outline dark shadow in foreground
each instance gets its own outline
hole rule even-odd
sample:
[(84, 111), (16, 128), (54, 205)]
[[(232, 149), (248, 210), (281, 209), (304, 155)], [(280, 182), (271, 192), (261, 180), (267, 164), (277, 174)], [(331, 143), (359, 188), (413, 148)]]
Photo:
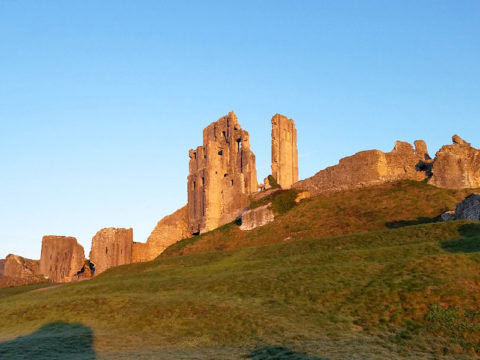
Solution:
[(480, 251), (480, 223), (473, 223), (471, 224), (466, 224), (459, 227), (459, 233), (463, 236), (459, 240), (445, 241), (441, 242), (441, 247), (446, 251), (453, 253), (472, 253)]
[(54, 322), (43, 326), (35, 332), (0, 344), (0, 360), (8, 359), (10, 360), (29, 359), (36, 360), (51, 359), (80, 360), (92, 360), (96, 359), (96, 354), (93, 348), (93, 333), (91, 329), (79, 323)]
[(416, 225), (426, 224), (435, 222), (439, 221), (439, 217), (432, 218), (426, 217), (418, 217), (417, 219), (411, 220), (402, 220), (389, 222), (385, 223), (385, 226), (390, 229), (400, 228), (402, 227)]
[(262, 346), (264, 347), (259, 347), (254, 350), (249, 354), (248, 353), (248, 358), (254, 360), (329, 360), (326, 358), (321, 358), (309, 356), (305, 354), (301, 353), (295, 352), (287, 348), (280, 346)]

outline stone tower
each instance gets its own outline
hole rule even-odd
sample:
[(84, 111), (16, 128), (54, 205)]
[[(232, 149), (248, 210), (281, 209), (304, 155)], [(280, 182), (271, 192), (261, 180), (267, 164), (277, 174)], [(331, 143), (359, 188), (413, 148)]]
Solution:
[(292, 185), (298, 181), (298, 162), (297, 139), (297, 132), (295, 126), (294, 120), (279, 114), (275, 114), (272, 118), (272, 161), (271, 165), (272, 169), (272, 175), (283, 189), (289, 189)]
[(248, 131), (242, 130), (234, 111), (212, 123), (203, 130), (203, 145), (189, 151), (188, 202), (188, 229), (191, 234), (197, 234), (212, 230), (235, 219), (249, 203), (249, 195), (257, 191), (258, 187), (256, 172), (255, 157), (250, 148)]

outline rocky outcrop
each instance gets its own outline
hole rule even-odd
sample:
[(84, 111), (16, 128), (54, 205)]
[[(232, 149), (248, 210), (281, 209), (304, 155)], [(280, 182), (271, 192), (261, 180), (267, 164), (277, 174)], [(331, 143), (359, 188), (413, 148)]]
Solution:
[(311, 197), (311, 193), (308, 191), (302, 191), (298, 193), (295, 199), (295, 203), (299, 204), (302, 200), (307, 199)]
[(29, 259), (13, 254), (9, 254), (5, 260), (5, 264), (4, 275), (14, 278), (31, 279), (39, 276), (40, 272), (39, 265), (39, 260), (33, 260)]
[(90, 260), (95, 266), (95, 275), (97, 275), (112, 267), (132, 263), (133, 233), (133, 229), (117, 228), (105, 228), (98, 231), (92, 240), (90, 255)]
[(438, 187), (459, 189), (462, 188), (480, 188), (480, 150), (472, 147), (469, 143), (462, 139), (457, 135), (453, 135), (452, 140), (453, 144), (444, 146), (437, 152), (433, 163), (432, 172), (433, 174), (429, 183)]
[(192, 236), (188, 229), (188, 209), (186, 205), (172, 214), (165, 217), (159, 221), (147, 240), (146, 244), (140, 243), (134, 243), (133, 252), (133, 262), (146, 261), (151, 261), (161, 254), (167, 247), (178, 241)]
[(83, 246), (79, 245), (75, 237), (55, 236), (43, 236), (40, 264), (40, 273), (47, 277), (49, 279), (54, 282), (67, 282), (71, 281), (77, 272), (81, 269), (84, 264), (85, 259)]
[[(272, 149), (271, 161), (272, 175), (280, 186), (284, 189), (289, 189), (292, 185), (298, 181), (298, 162), (297, 139), (297, 132), (295, 126), (294, 120), (288, 118), (280, 114), (276, 114), (271, 118), (272, 128), (272, 140), (271, 151)], [(268, 189), (270, 185), (265, 180), (265, 188)]]
[(480, 194), (472, 194), (467, 196), (464, 200), (456, 205), (455, 214), (455, 218), (459, 220), (459, 219), (474, 220), (480, 220)]
[(415, 167), (420, 161), (424, 161), (430, 159), (425, 142), (418, 139), (415, 143), (415, 149), (407, 142), (397, 141), (393, 150), (387, 153), (377, 150), (369, 150), (360, 152), (354, 155), (341, 159), (338, 165), (332, 166), (320, 171), (312, 177), (296, 183), (293, 187), (310, 191), (312, 195), (328, 191), (337, 191), (375, 185), (383, 183), (409, 179), (414, 180), (423, 180), (425, 177), (425, 172), (417, 171)]
[(189, 151), (188, 200), (188, 231), (192, 234), (197, 234), (212, 230), (233, 220), (238, 217), (249, 202), (248, 196), (257, 191), (258, 187), (256, 173), (255, 156), (250, 149), (248, 132), (242, 129), (234, 112), (230, 113), (211, 124), (203, 130), (203, 145)]
[(456, 219), (455, 212), (456, 211), (450, 210), (445, 212), (440, 215), (440, 220), (443, 221), (451, 221)]
[(241, 216), (241, 222), (240, 229), (245, 231), (253, 229), (264, 225), (270, 222), (274, 221), (274, 214), (270, 204), (268, 204), (263, 206), (245, 211)]

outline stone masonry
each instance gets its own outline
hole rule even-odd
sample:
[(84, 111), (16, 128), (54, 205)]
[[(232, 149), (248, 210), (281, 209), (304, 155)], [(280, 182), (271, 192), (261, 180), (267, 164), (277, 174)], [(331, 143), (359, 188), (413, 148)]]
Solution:
[(132, 262), (149, 261), (154, 259), (162, 253), (167, 247), (180, 240), (191, 237), (191, 235), (188, 229), (188, 209), (186, 205), (178, 210), (160, 220), (148, 238), (146, 243), (134, 243)]
[(133, 233), (133, 229), (117, 228), (112, 227), (99, 230), (93, 238), (90, 253), (90, 260), (95, 266), (95, 275), (97, 275), (112, 267), (132, 263)]
[(5, 264), (4, 275), (14, 278), (18, 278), (27, 279), (35, 277), (39, 275), (39, 260), (34, 260), (28, 259), (17, 255), (9, 254), (5, 260)]
[(53, 236), (49, 235), (42, 238), (42, 246), (40, 262), (40, 273), (47, 277), (49, 279), (54, 282), (68, 282), (72, 280), (74, 276), (83, 266), (85, 261), (84, 248), (78, 244), (76, 238), (72, 237), (58, 236)]
[(272, 208), (271, 203), (270, 203), (263, 206), (245, 211), (241, 217), (242, 222), (240, 228), (240, 229), (245, 231), (247, 230), (251, 230), (258, 227), (265, 225), (270, 222), (274, 221), (274, 214)]
[(469, 143), (462, 139), (457, 135), (453, 135), (452, 140), (453, 144), (444, 146), (437, 152), (434, 160), (432, 169), (433, 175), (429, 183), (438, 187), (459, 189), (462, 188), (480, 188), (480, 150), (472, 147)]
[(189, 151), (190, 159), (188, 181), (188, 230), (190, 234), (197, 234), (212, 230), (235, 219), (249, 203), (248, 196), (258, 190), (255, 161), (255, 156), (250, 149), (248, 132), (242, 129), (234, 112), (230, 112), (229, 114), (212, 123), (203, 130), (203, 145)]
[(369, 150), (360, 152), (348, 157), (341, 159), (338, 165), (332, 166), (320, 171), (312, 177), (298, 182), (293, 187), (310, 191), (312, 195), (327, 191), (336, 191), (356, 188), (375, 185), (388, 182), (410, 179), (419, 181), (425, 179), (426, 175), (424, 172), (416, 170), (416, 165), (420, 162), (430, 158), (427, 152), (427, 148), (425, 142), (418, 139), (415, 143), (415, 149), (407, 142), (397, 141), (394, 148), (391, 152), (387, 153), (377, 150)]
[(272, 176), (276, 179), (277, 183), (284, 189), (289, 189), (294, 183), (298, 182), (298, 161), (297, 138), (297, 132), (295, 126), (294, 120), (288, 118), (280, 114), (276, 114), (271, 118), (272, 128), (272, 142), (271, 151), (272, 149), (271, 160)]

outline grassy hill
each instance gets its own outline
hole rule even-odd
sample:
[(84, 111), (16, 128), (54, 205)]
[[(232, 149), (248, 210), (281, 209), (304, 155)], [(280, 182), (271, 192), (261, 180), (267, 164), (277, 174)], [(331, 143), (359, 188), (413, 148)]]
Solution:
[[(171, 249), (171, 253), (187, 252), (182, 256), (162, 256), (154, 261), (113, 268), (92, 280), (45, 288), (41, 286), (0, 289), (0, 359), (44, 358), (49, 359), (297, 359), (471, 359), (480, 354), (480, 222), (461, 221), (402, 226), (431, 220), (416, 217), (435, 217), (441, 207), (453, 205), (461, 193), (435, 189), (423, 184), (403, 183), (397, 188), (382, 187), (335, 194), (309, 200), (278, 217), (278, 235), (255, 230), (235, 238), (224, 237), (227, 249), (235, 240), (236, 249), (201, 253), (197, 244), (212, 239), (212, 249), (217, 249), (219, 234), (235, 234), (236, 229), (230, 226), (205, 235), (176, 249)], [(308, 232), (295, 234), (300, 223), (309, 224), (309, 219), (315, 220)], [(338, 236), (307, 236), (326, 233), (362, 231)], [(372, 208), (376, 211), (365, 224), (360, 221)], [(326, 220), (327, 209), (338, 209)], [(413, 204), (408, 210), (400, 209), (400, 204)], [(394, 200), (386, 202), (389, 190)], [(379, 198), (369, 198), (374, 190)], [(286, 233), (292, 238), (283, 242)]]
[[(174, 255), (231, 249), (246, 246), (254, 246), (301, 239), (309, 239), (385, 229), (432, 222), (444, 211), (451, 209), (473, 191), (467, 189), (459, 190), (441, 189), (422, 182), (410, 181), (404, 181), (377, 186), (338, 192), (328, 193), (304, 200), (298, 206), (294, 206), (295, 190), (286, 191), (263, 200), (263, 203), (273, 200), (277, 214), (274, 222), (248, 232), (242, 231), (233, 223), (197, 237), (183, 240), (166, 249), (163, 255)], [(290, 211), (284, 211), (290, 207)]]

